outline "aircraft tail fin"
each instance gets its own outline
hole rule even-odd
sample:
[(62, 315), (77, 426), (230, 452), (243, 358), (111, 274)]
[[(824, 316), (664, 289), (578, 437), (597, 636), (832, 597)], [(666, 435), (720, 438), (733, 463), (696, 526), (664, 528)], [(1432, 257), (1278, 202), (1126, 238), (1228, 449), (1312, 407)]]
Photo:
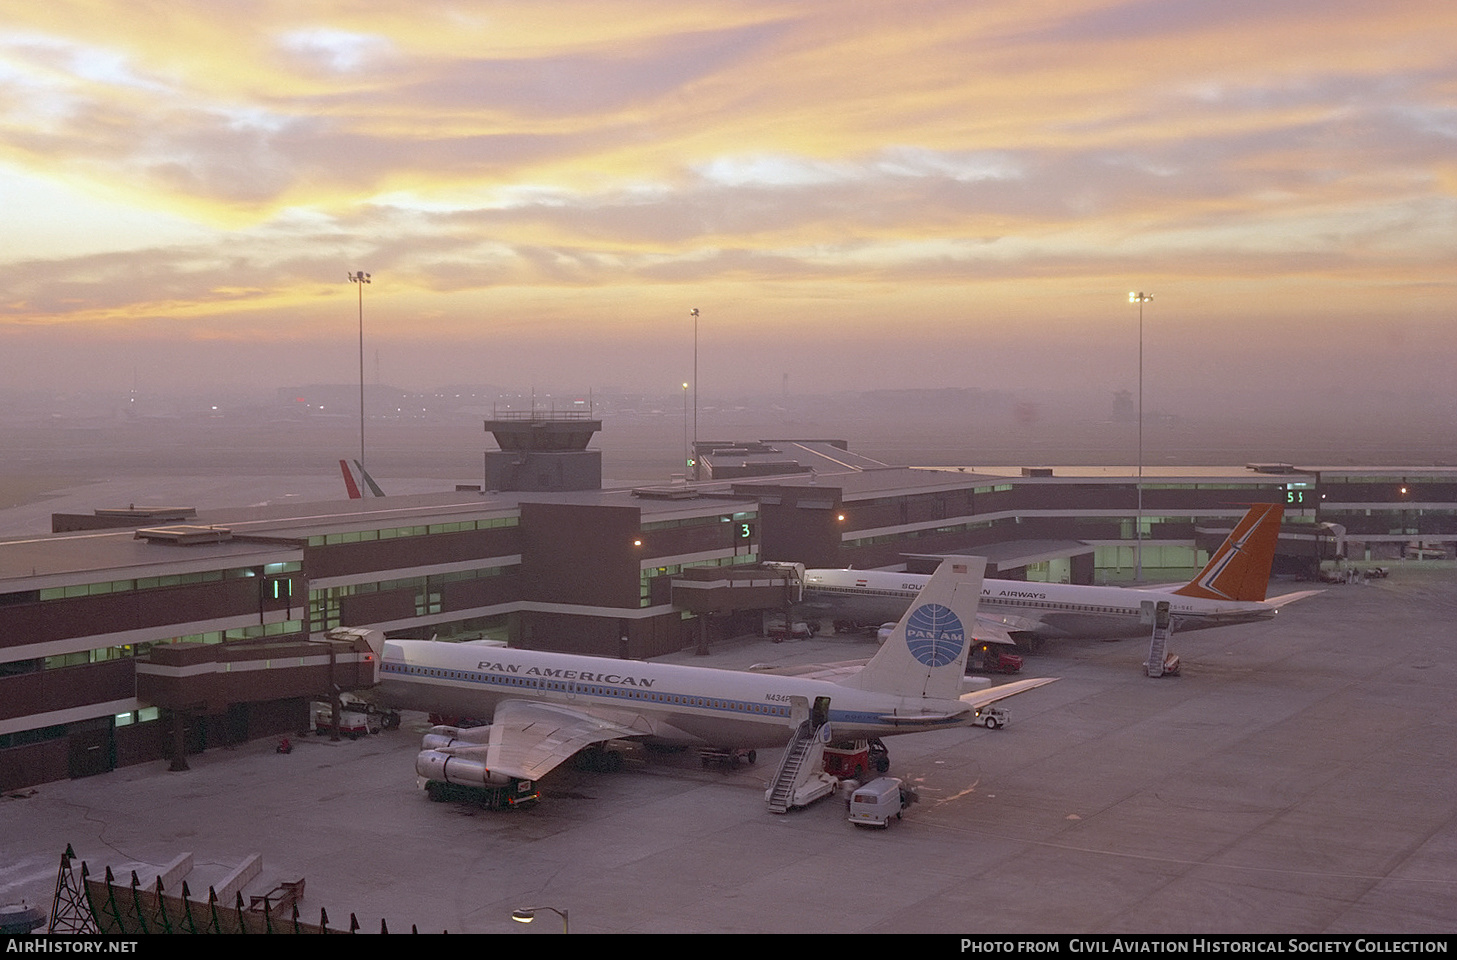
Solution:
[(367, 495), (371, 497), (381, 497), (385, 496), (383, 491), (372, 477), (357, 459), (350, 461), (342, 459), (339, 462), (349, 499), (361, 499)]
[(341, 459), (339, 463), (343, 477), (347, 493), (350, 499), (362, 499), (362, 494), (352, 474), (347, 460)]
[(358, 469), (360, 475), (370, 491), (371, 495), (375, 497), (384, 497), (385, 493), (363, 466), (360, 461), (354, 459), (353, 463)]
[(925, 585), (875, 656), (857, 673), (841, 682), (846, 686), (909, 697), (953, 700), (959, 698), (979, 602), (986, 560), (980, 557), (945, 559)]
[(1253, 504), (1219, 548), (1212, 554), (1208, 563), (1192, 581), (1171, 592), (1185, 596), (1221, 600), (1264, 602), (1283, 514), (1282, 504)]

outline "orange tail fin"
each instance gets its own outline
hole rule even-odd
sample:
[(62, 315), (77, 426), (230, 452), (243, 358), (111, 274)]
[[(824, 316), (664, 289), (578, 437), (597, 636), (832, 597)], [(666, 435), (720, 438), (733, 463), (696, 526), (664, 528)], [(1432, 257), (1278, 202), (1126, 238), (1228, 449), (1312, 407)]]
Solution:
[(1264, 601), (1283, 514), (1283, 504), (1254, 504), (1211, 557), (1208, 563), (1192, 581), (1173, 592), (1179, 595), (1210, 599), (1240, 601)]

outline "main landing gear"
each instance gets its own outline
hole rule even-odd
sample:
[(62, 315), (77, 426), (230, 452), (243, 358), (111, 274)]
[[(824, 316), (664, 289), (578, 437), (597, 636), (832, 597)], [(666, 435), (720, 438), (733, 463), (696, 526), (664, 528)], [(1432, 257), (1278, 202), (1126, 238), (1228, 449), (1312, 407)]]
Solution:
[(700, 749), (700, 755), (703, 767), (715, 765), (737, 768), (743, 763), (754, 764), (757, 759), (756, 751), (752, 749), (724, 748), (711, 747)]

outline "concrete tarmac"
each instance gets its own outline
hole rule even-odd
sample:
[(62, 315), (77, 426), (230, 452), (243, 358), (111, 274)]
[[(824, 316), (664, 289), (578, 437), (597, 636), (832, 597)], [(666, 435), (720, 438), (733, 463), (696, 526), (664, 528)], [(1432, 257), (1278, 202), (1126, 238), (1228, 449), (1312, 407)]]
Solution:
[[(571, 932), (779, 933), (1446, 934), (1457, 928), (1457, 610), (1457, 575), (1451, 563), (1412, 564), (1373, 584), (1334, 585), (1263, 624), (1175, 635), (1170, 646), (1184, 658), (1182, 676), (1151, 680), (1141, 673), (1146, 642), (1051, 642), (1029, 660), (1024, 674), (1058, 676), (1059, 682), (1007, 701), (1013, 722), (1001, 731), (968, 728), (891, 738), (892, 774), (915, 782), (923, 799), (887, 831), (864, 831), (849, 824), (839, 797), (782, 816), (768, 813), (762, 794), (779, 752), (736, 770), (704, 768), (692, 752), (661, 757), (633, 749), (623, 770), (606, 775), (559, 768), (543, 782), (545, 799), (533, 809), (498, 812), (428, 801), (414, 786), (413, 761), (425, 720), (411, 714), (400, 731), (337, 743), (308, 737), (285, 757), (268, 740), (195, 756), (182, 774), (152, 763), (0, 798), (0, 902), (49, 903), (61, 853), (69, 842), (94, 873), (136, 870), (144, 883), (183, 851), (196, 855), (189, 886), (200, 895), (252, 852), (263, 855), (263, 873), (247, 892), (261, 893), (280, 880), (307, 879), (303, 916), (345, 926), (352, 911), (367, 932), (386, 920), (391, 931), (556, 934), (559, 918), (545, 912), (529, 927), (509, 919), (517, 907), (549, 905), (569, 910)], [(832, 637), (805, 642), (725, 644), (708, 657), (674, 656), (680, 662), (737, 669), (759, 661), (792, 663), (868, 657), (874, 641)]]

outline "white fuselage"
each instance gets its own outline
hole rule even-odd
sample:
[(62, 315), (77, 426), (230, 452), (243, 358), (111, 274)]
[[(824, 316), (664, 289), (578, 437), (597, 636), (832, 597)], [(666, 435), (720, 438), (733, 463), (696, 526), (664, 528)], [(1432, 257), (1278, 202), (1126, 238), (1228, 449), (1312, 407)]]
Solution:
[(560, 704), (630, 724), (645, 738), (669, 743), (762, 748), (783, 746), (798, 723), (792, 707), (798, 697), (803, 711), (821, 697), (829, 698), (829, 718), (837, 740), (876, 737), (969, 723), (975, 711), (957, 700), (911, 698), (851, 688), (828, 681), (726, 670), (431, 641), (389, 640), (385, 644), (375, 699), (396, 707), (489, 720), (501, 701), (518, 700)]
[[(1174, 630), (1179, 632), (1270, 619), (1278, 608), (1266, 602), (1214, 600), (1188, 597), (1160, 590), (995, 580), (983, 580), (977, 618), (1004, 625), (1009, 632), (1042, 638), (1056, 637), (1097, 639), (1148, 636), (1153, 624), (1143, 616), (1142, 602), (1169, 601)], [(827, 616), (873, 623), (900, 618), (928, 576), (893, 572), (824, 569), (805, 571), (803, 605)]]

